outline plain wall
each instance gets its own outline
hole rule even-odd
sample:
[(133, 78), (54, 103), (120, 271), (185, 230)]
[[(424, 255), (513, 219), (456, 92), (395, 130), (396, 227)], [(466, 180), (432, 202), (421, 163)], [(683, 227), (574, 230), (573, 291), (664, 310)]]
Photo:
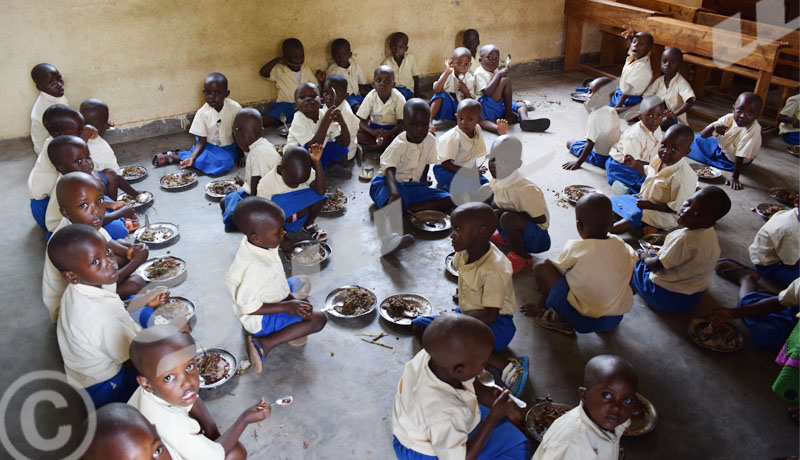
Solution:
[[(155, 120), (196, 111), (202, 104), (202, 78), (212, 71), (222, 72), (229, 78), (230, 97), (244, 104), (275, 100), (274, 84), (259, 76), (259, 67), (279, 54), (282, 39), (294, 36), (304, 42), (306, 62), (312, 69), (325, 69), (330, 61), (329, 43), (339, 36), (349, 39), (354, 56), (371, 81), (371, 71), (387, 53), (387, 36), (398, 29), (410, 35), (410, 52), (416, 54), (423, 75), (439, 73), (465, 28), (475, 28), (480, 31), (482, 44), (494, 43), (516, 63), (563, 56), (565, 22), (563, 0), (460, 0), (442, 1), (418, 0), (377, 2), (330, 0), (279, 2), (248, 0), (121, 1), (39, 0), (35, 2), (10, 0), (0, 16), (0, 25), (6, 46), (0, 58), (0, 69), (9, 78), (0, 139), (29, 136), (29, 113), (37, 92), (28, 72), (39, 61), (54, 64), (63, 74), (70, 105), (77, 108), (82, 100), (95, 96), (109, 103), (111, 118), (119, 127), (134, 127)], [(583, 52), (599, 51), (599, 35), (588, 30), (583, 39)]]

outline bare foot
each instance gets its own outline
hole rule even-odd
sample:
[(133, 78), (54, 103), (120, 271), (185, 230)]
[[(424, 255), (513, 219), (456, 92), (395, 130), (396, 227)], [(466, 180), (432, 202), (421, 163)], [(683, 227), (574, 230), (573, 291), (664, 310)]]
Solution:
[(546, 308), (545, 302), (541, 301), (537, 304), (529, 303), (524, 305), (520, 307), (520, 311), (527, 316), (534, 317), (538, 316), (538, 314)]
[(505, 119), (497, 119), (496, 122), (497, 130), (497, 134), (499, 135), (503, 135), (507, 134), (508, 130), (508, 121)]
[(743, 265), (735, 260), (722, 258), (718, 260), (715, 266), (715, 272), (721, 277), (736, 284), (740, 284), (748, 278), (754, 283), (758, 282), (759, 277), (758, 273), (754, 270)]

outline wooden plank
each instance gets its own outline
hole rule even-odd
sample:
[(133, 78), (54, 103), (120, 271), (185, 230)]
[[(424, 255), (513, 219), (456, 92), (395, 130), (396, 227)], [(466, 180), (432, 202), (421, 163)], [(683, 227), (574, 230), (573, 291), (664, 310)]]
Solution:
[[(716, 68), (715, 62), (711, 59), (689, 54), (684, 54), (684, 62), (686, 62), (710, 68)], [(725, 68), (726, 71), (733, 74), (740, 75), (753, 79), (758, 79), (758, 71), (744, 67), (734, 65)]]
[(567, 18), (567, 25), (565, 39), (564, 62), (564, 70), (567, 71), (577, 70), (580, 63), (580, 57), (582, 41), (583, 19), (569, 16)]
[(695, 16), (699, 8), (663, 0), (618, 0), (621, 2), (630, 5), (657, 11), (668, 14), (674, 18), (690, 22), (694, 22)]
[(745, 19), (755, 19), (756, 13), (756, 4), (758, 0), (703, 0), (702, 5), (704, 9), (718, 12), (727, 15), (732, 15), (740, 12)]
[[(796, 56), (800, 50), (800, 30), (746, 20), (738, 20), (742, 34), (754, 36), (759, 36), (759, 31), (761, 31), (761, 38), (784, 41), (788, 43), (788, 47), (780, 50), (783, 53), (790, 53)], [(696, 16), (696, 23), (701, 25), (714, 26), (726, 20), (733, 19), (726, 16), (714, 13), (699, 11)]]
[(564, 13), (568, 18), (572, 17), (603, 25), (618, 27), (625, 27), (629, 25), (635, 30), (647, 30), (647, 18), (658, 15), (664, 15), (664, 13), (628, 5), (608, 0), (565, 0)]

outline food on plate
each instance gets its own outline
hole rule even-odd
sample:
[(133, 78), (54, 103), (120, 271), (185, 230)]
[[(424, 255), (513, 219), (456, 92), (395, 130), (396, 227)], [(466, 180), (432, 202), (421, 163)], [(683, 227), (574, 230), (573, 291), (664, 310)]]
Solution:
[(178, 275), (182, 268), (182, 263), (174, 258), (170, 257), (164, 257), (154, 261), (150, 266), (146, 268), (145, 273), (148, 279), (152, 281), (155, 280), (161, 280), (171, 278)]
[(226, 180), (224, 181), (217, 181), (209, 183), (208, 190), (212, 193), (216, 195), (226, 195), (226, 194), (237, 190), (238, 186), (232, 181)]
[(344, 297), (341, 304), (338, 304), (334, 307), (336, 311), (344, 315), (353, 316), (362, 314), (367, 312), (372, 305), (374, 304), (375, 300), (373, 296), (368, 290), (361, 288), (349, 288), (344, 291)]
[(192, 183), (197, 180), (197, 174), (190, 172), (176, 172), (164, 176), (161, 180), (161, 185), (167, 188), (173, 188), (187, 185)]
[(146, 173), (146, 169), (140, 166), (133, 165), (122, 168), (122, 173), (123, 177), (129, 180), (138, 178), (144, 176)]
[(222, 357), (220, 352), (214, 351), (207, 351), (195, 357), (195, 361), (200, 375), (206, 385), (210, 385), (226, 378), (231, 374), (230, 363)]
[(708, 178), (708, 179), (717, 177), (717, 175), (715, 171), (709, 166), (699, 168), (694, 170), (699, 178)]
[(186, 303), (177, 299), (172, 299), (156, 308), (154, 312), (154, 324), (158, 325), (167, 324), (176, 318), (180, 317), (189, 318), (192, 312), (191, 307)]
[(408, 318), (417, 318), (423, 313), (422, 306), (418, 301), (406, 298), (396, 296), (388, 299), (382, 307), (386, 311), (389, 316), (397, 320)]
[(321, 211), (322, 212), (335, 212), (344, 210), (346, 208), (347, 198), (341, 188), (337, 188), (335, 192), (331, 192), (327, 194), (327, 199)]
[(145, 229), (138, 237), (139, 240), (148, 243), (160, 243), (169, 240), (173, 236), (173, 232), (168, 228), (157, 226), (153, 226), (153, 227)]

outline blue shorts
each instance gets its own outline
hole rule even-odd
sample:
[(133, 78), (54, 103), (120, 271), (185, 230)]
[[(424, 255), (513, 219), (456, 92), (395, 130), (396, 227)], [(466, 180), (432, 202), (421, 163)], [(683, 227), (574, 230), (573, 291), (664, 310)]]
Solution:
[[(585, 161), (595, 166), (606, 169), (606, 163), (610, 157), (606, 155), (597, 154), (593, 149), (589, 155)], [(570, 153), (579, 158), (582, 154), (587, 142), (586, 140), (576, 140), (571, 144), (569, 149)]]
[[(125, 224), (125, 220), (124, 216), (114, 220), (103, 226), (103, 227), (109, 234), (113, 240), (124, 239), (130, 234)], [(107, 202), (114, 201), (110, 197), (106, 196), (104, 197)], [(108, 208), (105, 213), (114, 212)]]
[(347, 102), (351, 107), (355, 105), (359, 105), (363, 102), (364, 98), (365, 97), (360, 95), (354, 94), (350, 94), (346, 99)]
[[(214, 176), (223, 174), (233, 168), (237, 158), (237, 146), (233, 144), (225, 146), (218, 146), (207, 142), (203, 150), (193, 163), (193, 167), (208, 175)], [(192, 155), (194, 146), (186, 151), (182, 151), (177, 154), (182, 161), (188, 158)]]
[[(440, 165), (433, 165), (433, 173), (440, 188), (446, 192), (450, 192), (450, 185), (452, 181), (456, 174), (452, 172), (448, 171)], [(489, 184), (489, 179), (484, 176), (480, 174), (478, 176), (479, 184), (475, 184), (479, 187), (480, 185)], [(477, 194), (477, 189), (475, 191)]]
[(126, 403), (137, 389), (139, 385), (135, 378), (139, 375), (135, 370), (130, 369), (122, 365), (120, 371), (113, 377), (107, 380), (93, 385), (85, 389), (91, 398), (97, 408), (113, 402), (117, 402)]
[[(713, 166), (726, 171), (733, 171), (735, 163), (730, 161), (721, 149), (717, 138), (712, 136), (704, 138), (699, 134), (695, 134), (688, 157), (694, 160), (707, 165)], [(749, 165), (753, 161), (743, 164), (743, 166)]]
[[(628, 95), (625, 101), (620, 107), (628, 107), (640, 104), (643, 100), (642, 96), (636, 96)], [(609, 106), (616, 107), (623, 94), (620, 88), (617, 88), (612, 96)]]
[[(487, 120), (493, 123), (498, 119), (504, 119), (506, 116), (506, 108), (503, 101), (494, 101), (490, 96), (483, 96), (478, 99), (481, 105), (481, 115), (482, 119)], [(512, 101), (512, 112), (516, 113), (518, 108), (517, 102)]]
[(396, 125), (382, 125), (374, 123), (370, 121), (368, 126), (372, 129), (382, 129), (387, 132), (390, 131), (396, 127)]
[(328, 166), (341, 160), (341, 158), (346, 157), (349, 151), (349, 146), (341, 146), (337, 141), (330, 141), (325, 144), (320, 162), (323, 169), (327, 168)]
[(570, 288), (564, 276), (550, 291), (546, 300), (547, 307), (554, 309), (558, 314), (561, 319), (569, 324), (579, 333), (603, 332), (613, 329), (618, 326), (623, 317), (622, 315), (616, 316), (606, 316), (595, 318), (585, 316), (580, 313), (568, 302), (567, 298)]
[[(514, 336), (516, 328), (513, 322), (513, 315), (498, 315), (498, 320), (494, 323), (488, 325), (495, 337), (495, 342), (493, 351), (497, 352), (507, 348)], [(420, 327), (425, 330), (438, 315), (432, 315), (419, 317), (413, 320), (412, 324)], [(461, 313), (460, 307), (455, 309), (456, 313)]]
[[(262, 330), (252, 335), (256, 337), (264, 337), (283, 329), (291, 325), (302, 321), (302, 317), (284, 312), (270, 315), (262, 315)], [(296, 277), (291, 277), (286, 280), (289, 285), (290, 292), (297, 292), (300, 282), (300, 280)]]
[[(270, 199), (274, 202), (283, 210), (287, 219), (291, 216), (313, 205), (318, 202), (327, 198), (326, 194), (319, 194), (309, 187), (301, 190), (275, 195)], [(300, 230), (308, 219), (308, 214), (293, 222), (285, 222), (284, 229), (289, 232), (295, 232)]]
[(642, 185), (646, 177), (633, 168), (620, 163), (611, 157), (608, 157), (605, 166), (608, 184), (613, 184), (615, 180), (620, 182), (626, 186), (634, 193), (639, 193)]
[(279, 120), (282, 113), (286, 116), (286, 123), (289, 124), (293, 121), (293, 118), (296, 111), (292, 102), (275, 102), (267, 113), (267, 116)]
[(455, 120), (457, 111), (458, 101), (449, 93), (443, 91), (433, 95), (429, 102), (431, 104), (437, 99), (442, 99), (442, 105), (439, 111), (434, 116), (434, 120), (446, 119), (451, 120)]
[[(145, 306), (138, 309), (129, 313), (132, 319), (143, 328), (147, 328), (153, 325), (153, 321), (154, 307)], [(136, 297), (136, 295), (131, 295), (127, 300)]]
[(766, 266), (756, 264), (755, 269), (760, 276), (766, 278), (779, 282), (782, 288), (788, 287), (800, 274), (797, 267), (790, 267), (778, 262), (778, 263)]
[(640, 228), (645, 224), (641, 221), (643, 214), (643, 210), (636, 205), (638, 198), (632, 195), (611, 196), (610, 199), (613, 212), (630, 223), (630, 228)]
[(790, 132), (792, 133), (787, 133), (782, 136), (783, 139), (787, 144), (792, 145), (800, 145), (800, 132)]
[(33, 199), (30, 200), (30, 205), (32, 214), (35, 221), (41, 228), (47, 231), (47, 228), (45, 222), (45, 216), (48, 205), (50, 200), (50, 196), (44, 198), (39, 200)]
[(692, 310), (699, 304), (703, 296), (703, 291), (689, 295), (670, 291), (654, 283), (649, 277), (650, 271), (644, 262), (639, 261), (635, 264), (631, 285), (634, 289), (650, 307), (660, 311), (669, 312), (679, 312)]
[[(792, 306), (775, 313), (771, 313), (764, 315), (742, 318), (750, 331), (751, 340), (755, 346), (775, 350), (780, 349), (783, 345), (797, 322), (796, 315), (798, 311), (797, 306)], [(742, 297), (739, 303), (739, 307), (744, 307), (759, 301), (774, 298), (777, 296), (760, 292), (751, 292)]]
[(227, 193), (224, 198), (225, 202), (225, 210), (222, 216), (222, 220), (224, 225), (229, 228), (236, 228), (236, 227), (233, 221), (233, 213), (238, 202), (249, 196), (250, 195), (243, 190), (238, 190)]
[[(530, 254), (535, 254), (544, 252), (550, 249), (551, 243), (548, 230), (541, 229), (538, 225), (531, 222), (527, 222), (523, 235), (523, 240), (526, 252)], [(502, 229), (498, 225), (498, 231), (503, 240), (507, 242), (509, 241)]]
[(396, 86), (395, 89), (397, 89), (403, 96), (407, 101), (413, 97), (413, 92), (411, 89), (404, 87)]
[[(398, 182), (397, 185), (404, 211), (409, 206), (415, 204), (428, 201), (434, 201), (451, 197), (448, 192), (431, 187), (425, 182)], [(380, 175), (374, 177), (371, 183), (369, 193), (378, 208), (385, 206), (390, 197), (389, 189), (386, 185), (384, 176)]]

